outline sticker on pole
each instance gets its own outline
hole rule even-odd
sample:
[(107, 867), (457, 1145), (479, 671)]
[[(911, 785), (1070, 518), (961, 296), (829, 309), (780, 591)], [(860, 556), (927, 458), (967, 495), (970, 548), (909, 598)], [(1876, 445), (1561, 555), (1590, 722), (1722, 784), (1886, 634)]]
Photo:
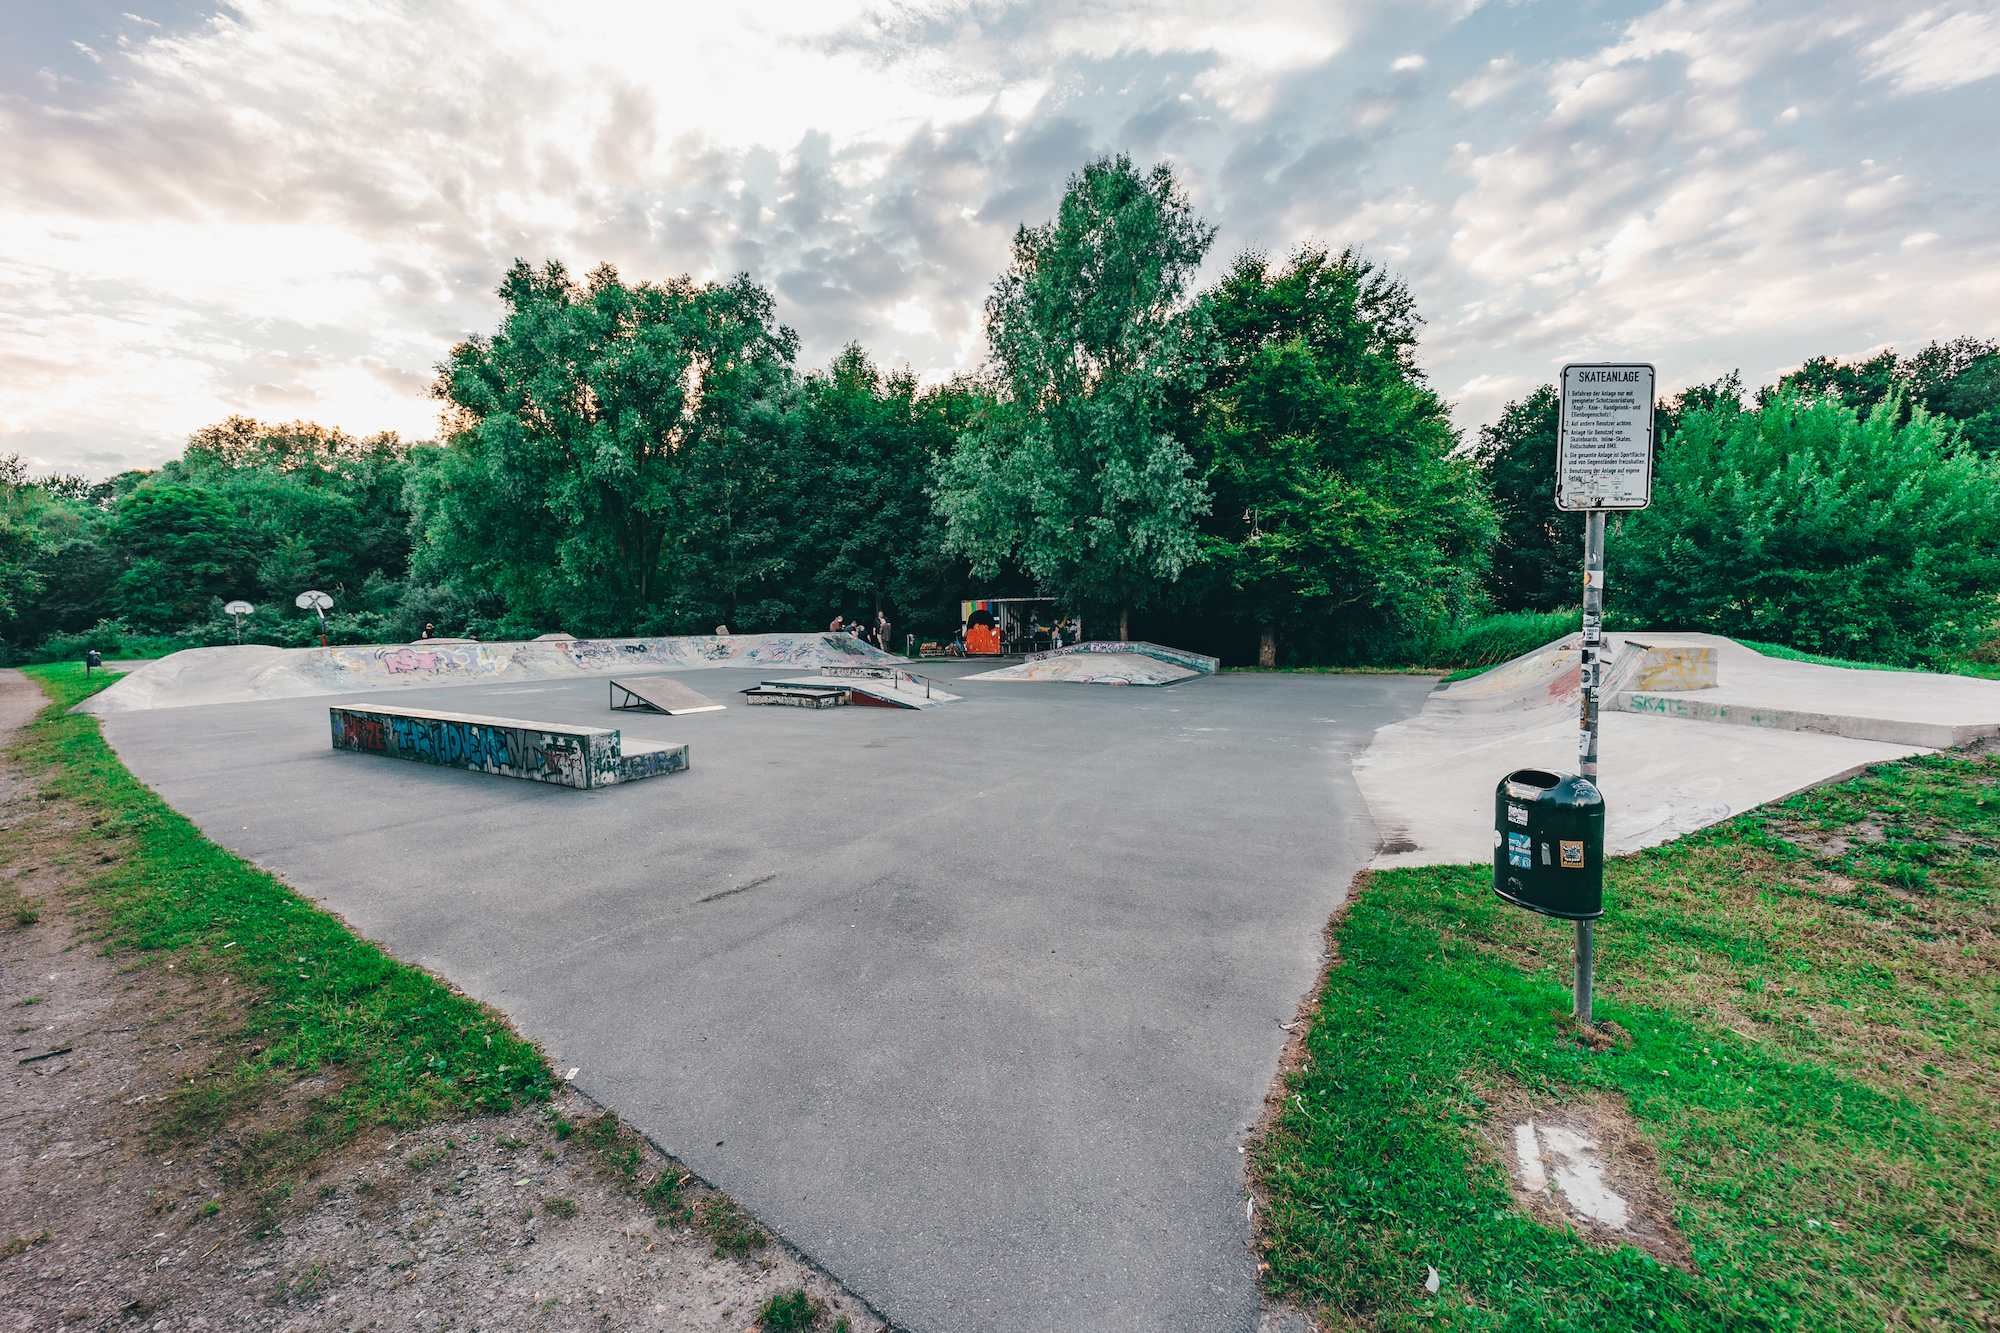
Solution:
[(1563, 367), (1557, 461), (1556, 505), (1566, 511), (1615, 511), (1643, 509), (1650, 504), (1654, 436), (1655, 368), (1650, 364), (1571, 364)]

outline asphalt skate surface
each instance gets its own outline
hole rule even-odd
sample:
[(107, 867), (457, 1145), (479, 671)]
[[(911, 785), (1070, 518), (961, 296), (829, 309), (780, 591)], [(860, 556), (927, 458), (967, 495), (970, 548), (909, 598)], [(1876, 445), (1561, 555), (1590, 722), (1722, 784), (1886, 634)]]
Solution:
[[(1239, 1148), (1259, 1113), (1290, 1019), (1320, 964), (1322, 926), (1378, 840), (1349, 768), (1375, 729), (1415, 713), (1432, 681), (1386, 676), (1219, 675), (1160, 689), (961, 680), (965, 702), (927, 711), (745, 707), (737, 691), (769, 673), (726, 668), (681, 676), (728, 710), (673, 718), (608, 711), (603, 680), (497, 684), (360, 696), (362, 702), (618, 727), (630, 738), (691, 744), (692, 771), (590, 793), (331, 750), (326, 697), (117, 713), (103, 723), (125, 763), (214, 839), (274, 871), (389, 948), (500, 1008), (607, 1104), (822, 1265), (899, 1326), (915, 1331), (1254, 1330), (1259, 1314)], [(932, 666), (947, 681), (977, 668)]]

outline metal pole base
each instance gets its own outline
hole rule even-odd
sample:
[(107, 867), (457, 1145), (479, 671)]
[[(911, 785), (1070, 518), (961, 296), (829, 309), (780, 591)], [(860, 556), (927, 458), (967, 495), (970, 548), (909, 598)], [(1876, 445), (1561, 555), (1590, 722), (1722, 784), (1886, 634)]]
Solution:
[(1577, 1022), (1588, 1027), (1592, 1022), (1592, 988), (1594, 961), (1594, 921), (1580, 919), (1576, 924), (1575, 962), (1573, 993), (1574, 1004), (1573, 1013)]

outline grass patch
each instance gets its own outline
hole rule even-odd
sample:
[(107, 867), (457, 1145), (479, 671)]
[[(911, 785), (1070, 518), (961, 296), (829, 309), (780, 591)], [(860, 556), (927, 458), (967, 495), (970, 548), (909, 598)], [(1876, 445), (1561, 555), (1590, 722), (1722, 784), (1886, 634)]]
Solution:
[(1910, 672), (1931, 669), (1848, 659), (1801, 651), (1782, 645), (1739, 639), (1739, 643), (1764, 655), (1779, 659), (1852, 669)]
[(703, 1197), (693, 1210), (695, 1226), (714, 1243), (716, 1256), (743, 1259), (753, 1250), (763, 1249), (770, 1239), (731, 1198), (721, 1193), (712, 1193)]
[[(1281, 1104), (1252, 1159), (1268, 1288), (1321, 1312), (1334, 1327), (1401, 1329), (1844, 1329), (1992, 1327), (2000, 1316), (2000, 1105), (1999, 758), (1948, 754), (1886, 765), (1841, 786), (1817, 789), (1610, 866), (1598, 943), (1597, 1012), (1631, 1037), (1595, 1051), (1567, 1020), (1571, 928), (1498, 902), (1486, 867), (1425, 868), (1372, 874), (1335, 927), (1337, 952)], [(1564, 1101), (1611, 1098), (1647, 1138), (1696, 1271), (1684, 1274), (1629, 1247), (1605, 1250), (1537, 1222), (1515, 1207), (1488, 1136), (1486, 1099), (1505, 1086)], [(1430, 1265), (1443, 1275), (1436, 1297), (1423, 1290)]]
[[(224, 1149), (218, 1168), (227, 1184), (283, 1192), (324, 1154), (381, 1125), (404, 1129), (442, 1118), (505, 1110), (524, 1100), (546, 1100), (558, 1084), (543, 1055), (492, 1011), (418, 970), (390, 957), (278, 880), (211, 842), (129, 773), (102, 740), (96, 718), (66, 710), (114, 679), (69, 664), (25, 668), (54, 702), (21, 735), (9, 756), (18, 770), (41, 784), (44, 808), (60, 811), (41, 836), (69, 841), (72, 860), (96, 868), (80, 888), (90, 929), (137, 984), (168, 988), (182, 1013), (206, 1009), (211, 1059), (185, 1076), (151, 1130), (158, 1150), (211, 1141)], [(311, 1075), (325, 1075), (325, 1092), (302, 1100), (297, 1084)]]
[(827, 1307), (802, 1288), (770, 1296), (759, 1309), (756, 1317), (758, 1326), (766, 1330), (808, 1330), (824, 1316)]

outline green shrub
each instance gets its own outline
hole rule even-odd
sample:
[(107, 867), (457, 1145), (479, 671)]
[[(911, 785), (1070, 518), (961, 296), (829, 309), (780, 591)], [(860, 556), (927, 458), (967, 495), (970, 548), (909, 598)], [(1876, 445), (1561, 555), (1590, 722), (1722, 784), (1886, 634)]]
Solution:
[(1967, 450), (1953, 424), (1918, 410), (1902, 423), (1896, 410), (1875, 411), (1865, 420), (1835, 400), (1778, 393), (1748, 412), (1727, 404), (1690, 412), (1659, 460), (1652, 508), (1630, 515), (1615, 527), (1608, 544), (1611, 595), (1624, 616), (1655, 629), (1709, 631), (1845, 659), (1913, 665), (1954, 657), (1984, 639), (2000, 608), (2000, 463)]
[[(1485, 667), (1513, 659), (1566, 635), (1581, 631), (1581, 609), (1570, 608), (1551, 612), (1512, 612), (1495, 614), (1441, 627), (1416, 645), (1413, 655), (1416, 664), (1438, 667)], [(1580, 582), (1581, 551), (1577, 551)]]

